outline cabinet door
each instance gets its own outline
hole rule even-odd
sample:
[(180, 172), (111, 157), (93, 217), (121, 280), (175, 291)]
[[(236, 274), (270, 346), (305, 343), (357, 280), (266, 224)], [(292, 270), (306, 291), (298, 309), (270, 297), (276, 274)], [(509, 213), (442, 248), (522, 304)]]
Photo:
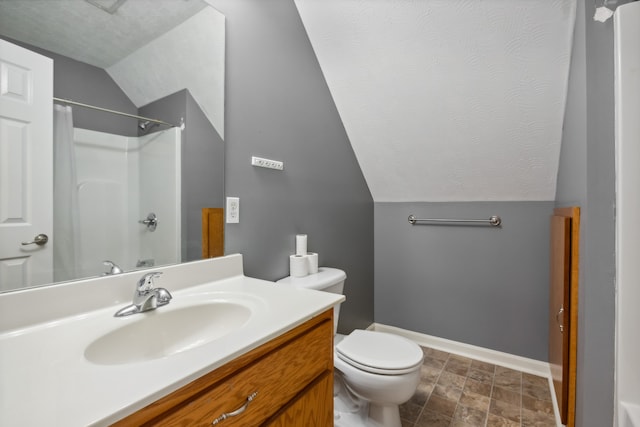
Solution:
[(333, 426), (333, 375), (331, 371), (327, 371), (305, 390), (289, 405), (273, 419), (264, 424), (264, 426), (273, 427), (288, 427), (293, 426), (318, 427), (329, 427)]
[(575, 427), (575, 414), (577, 371), (577, 344), (579, 273), (580, 219), (580, 207), (574, 206), (554, 209), (554, 213), (551, 219), (550, 272), (549, 348), (549, 359), (553, 381), (562, 423), (569, 427)]
[(571, 247), (571, 219), (566, 217), (553, 215), (551, 219), (550, 284), (549, 337), (549, 359), (552, 377), (560, 414), (563, 424), (566, 424), (567, 410), (569, 359), (569, 302)]

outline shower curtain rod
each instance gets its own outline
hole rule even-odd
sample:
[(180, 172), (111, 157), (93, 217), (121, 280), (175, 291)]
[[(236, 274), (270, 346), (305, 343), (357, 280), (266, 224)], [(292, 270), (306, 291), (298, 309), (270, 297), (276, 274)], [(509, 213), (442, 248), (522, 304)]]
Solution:
[(124, 116), (138, 119), (169, 126), (172, 127), (178, 127), (182, 129), (184, 125), (182, 124), (178, 126), (164, 121), (145, 117), (122, 112), (118, 111), (95, 106), (61, 98), (53, 97), (53, 100), (56, 102), (68, 104), (77, 106), (96, 110)]

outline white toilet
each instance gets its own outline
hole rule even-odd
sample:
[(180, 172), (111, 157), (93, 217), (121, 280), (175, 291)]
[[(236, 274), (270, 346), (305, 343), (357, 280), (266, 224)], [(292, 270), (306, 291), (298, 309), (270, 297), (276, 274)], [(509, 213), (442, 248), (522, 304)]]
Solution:
[[(336, 427), (400, 427), (399, 405), (409, 400), (414, 393), (420, 381), (420, 369), (424, 356), (420, 347), (406, 338), (386, 333), (362, 330), (355, 330), (350, 334), (345, 336), (339, 334), (335, 335), (334, 352), (334, 410)], [(278, 280), (278, 284), (343, 294), (346, 273), (341, 270), (322, 266), (317, 273), (302, 277), (288, 277)], [(337, 326), (340, 305), (334, 308), (334, 334)]]

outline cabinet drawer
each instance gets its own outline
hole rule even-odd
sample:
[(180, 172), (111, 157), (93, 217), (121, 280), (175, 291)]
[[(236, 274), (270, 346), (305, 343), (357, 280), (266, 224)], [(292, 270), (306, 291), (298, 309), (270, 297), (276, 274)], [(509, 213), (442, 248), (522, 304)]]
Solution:
[(158, 426), (177, 425), (188, 426), (211, 425), (212, 421), (225, 413), (231, 412), (245, 405), (250, 394), (257, 393), (244, 412), (236, 416), (227, 418), (218, 424), (223, 427), (242, 426), (257, 426), (280, 409), (309, 383), (325, 371), (330, 370), (333, 364), (331, 342), (327, 337), (332, 335), (332, 323), (324, 322), (311, 330), (253, 362), (229, 377), (217, 383), (175, 410), (156, 420)]

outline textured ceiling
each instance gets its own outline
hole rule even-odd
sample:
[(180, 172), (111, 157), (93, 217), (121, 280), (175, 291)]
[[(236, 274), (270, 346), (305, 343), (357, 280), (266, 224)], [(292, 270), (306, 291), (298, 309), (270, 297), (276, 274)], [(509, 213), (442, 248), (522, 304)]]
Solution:
[(357, 157), (375, 201), (445, 201), (554, 200), (576, 5), (575, 0), (295, 0), (301, 17)]
[[(207, 4), (200, 0), (128, 0), (112, 15), (82, 0), (0, 0), (0, 32), (9, 37), (101, 68), (105, 68), (112, 65), (204, 8)], [(108, 5), (109, 2), (101, 1), (97, 3)]]
[[(224, 137), (224, 85), (225, 17), (204, 0), (127, 0), (112, 15), (82, 0), (0, 0), (0, 34), (98, 67), (104, 68), (137, 107), (141, 106), (185, 88), (189, 90), (219, 134)], [(109, 7), (115, 0), (99, 0), (98, 4)]]
[(224, 137), (225, 18), (226, 17), (212, 7), (207, 7), (181, 24), (139, 49), (130, 55), (107, 69), (108, 73), (119, 85), (135, 105), (139, 107), (183, 89), (188, 89), (220, 136)]

